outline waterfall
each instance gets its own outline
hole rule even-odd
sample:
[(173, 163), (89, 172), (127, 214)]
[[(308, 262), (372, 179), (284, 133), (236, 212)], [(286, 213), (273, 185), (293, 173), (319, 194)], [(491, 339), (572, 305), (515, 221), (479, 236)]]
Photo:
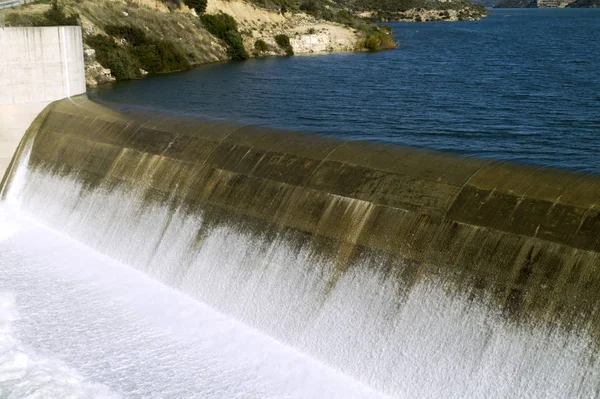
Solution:
[[(37, 128), (28, 132), (2, 195), (23, 214), (224, 314), (375, 390), (393, 397), (597, 397), (600, 392), (600, 361), (598, 351), (598, 278), (600, 231), (596, 209), (585, 201), (600, 193), (598, 181), (592, 177), (456, 158), (440, 154), (333, 141), (294, 133), (276, 132), (158, 114), (139, 120), (83, 100), (76, 103), (57, 103)], [(554, 177), (550, 182), (539, 181), (540, 172)]]

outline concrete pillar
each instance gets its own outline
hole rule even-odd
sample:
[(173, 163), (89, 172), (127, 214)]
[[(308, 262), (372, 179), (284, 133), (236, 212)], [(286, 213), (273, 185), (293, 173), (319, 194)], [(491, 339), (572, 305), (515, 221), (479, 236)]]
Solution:
[(25, 27), (0, 29), (0, 176), (2, 176), (21, 138), (31, 123), (46, 105), (53, 101), (81, 94), (86, 92), (81, 28), (74, 26), (66, 27)]

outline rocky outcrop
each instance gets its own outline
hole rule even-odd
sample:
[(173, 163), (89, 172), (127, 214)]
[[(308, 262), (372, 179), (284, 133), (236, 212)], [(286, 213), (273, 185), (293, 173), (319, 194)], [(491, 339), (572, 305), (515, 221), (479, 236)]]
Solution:
[(103, 67), (96, 59), (96, 50), (88, 48), (84, 50), (85, 73), (86, 83), (87, 87), (94, 87), (98, 85), (112, 82), (116, 80), (111, 74), (110, 69)]
[[(237, 22), (248, 53), (258, 56), (284, 55), (285, 51), (278, 46), (275, 41), (275, 35), (288, 35), (295, 54), (304, 54), (334, 52), (346, 52), (358, 50), (361, 35), (356, 31), (343, 25), (318, 19), (304, 13), (282, 13), (260, 8), (252, 4), (237, 0), (209, 0), (207, 9), (207, 13), (213, 13), (224, 12), (232, 16)], [(254, 47), (257, 40), (263, 40), (269, 47), (268, 51), (257, 52)]]
[(451, 22), (460, 21), (472, 21), (479, 20), (487, 15), (484, 8), (462, 7), (464, 8), (452, 9), (435, 9), (431, 10), (419, 9), (412, 9), (402, 12), (385, 12), (373, 13), (372, 19), (383, 22), (434, 22), (447, 21)]
[(502, 0), (493, 7), (498, 8), (600, 8), (600, 0)]
[(575, 1), (571, 3), (566, 7), (573, 8), (600, 8), (600, 0), (575, 0)]

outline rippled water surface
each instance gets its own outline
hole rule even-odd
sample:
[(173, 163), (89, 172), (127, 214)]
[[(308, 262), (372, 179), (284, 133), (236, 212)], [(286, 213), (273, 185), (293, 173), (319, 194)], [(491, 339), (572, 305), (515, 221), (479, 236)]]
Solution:
[(496, 11), (481, 22), (393, 24), (394, 32), (401, 44), (397, 50), (373, 54), (340, 54), (252, 60), (241, 63), (215, 64), (181, 73), (103, 87), (90, 94), (92, 98), (147, 106), (276, 127), (331, 134), (346, 138), (373, 140), (450, 151), (461, 155), (480, 156), (566, 168), (600, 174), (600, 10), (588, 9), (506, 9)]

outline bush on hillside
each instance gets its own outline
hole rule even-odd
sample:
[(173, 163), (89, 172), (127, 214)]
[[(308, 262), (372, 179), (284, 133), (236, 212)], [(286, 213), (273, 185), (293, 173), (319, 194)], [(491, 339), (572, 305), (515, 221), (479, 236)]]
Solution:
[(280, 34), (280, 35), (275, 36), (275, 40), (279, 47), (285, 51), (288, 56), (290, 56), (294, 55), (294, 51), (289, 38), (288, 36), (284, 34)]
[(102, 65), (110, 69), (113, 76), (119, 80), (127, 80), (141, 78), (140, 66), (139, 61), (133, 57), (128, 49), (118, 46), (111, 37), (100, 35), (96, 35), (87, 38), (86, 43), (96, 51), (96, 60)]
[(232, 31), (238, 31), (238, 27), (236, 22), (234, 18), (227, 14), (223, 13), (217, 14), (208, 14), (202, 15), (201, 19), (204, 26), (209, 32), (221, 40), (225, 40), (226, 33), (231, 30)]
[(365, 27), (363, 31), (365, 35), (365, 39), (363, 43), (363, 48), (371, 52), (377, 52), (383, 50), (396, 48), (397, 43), (394, 41), (392, 33), (389, 27), (376, 26)]
[(67, 15), (65, 11), (63, 6), (59, 4), (56, 0), (53, 0), (50, 9), (43, 13), (43, 18), (39, 20), (36, 26), (75, 26), (79, 25), (79, 17), (77, 14), (71, 15)]
[(190, 66), (190, 64), (182, 49), (176, 44), (170, 41), (156, 39), (148, 36), (145, 31), (137, 27), (126, 25), (107, 25), (104, 30), (110, 35), (126, 41), (127, 45), (123, 46), (136, 58), (141, 68), (151, 73), (157, 73), (175, 71), (186, 69)]
[(255, 51), (259, 54), (269, 51), (269, 46), (265, 41), (261, 39), (257, 39), (254, 45)]
[(126, 25), (109, 25), (104, 28), (109, 35), (125, 41), (123, 45), (117, 44), (113, 38), (108, 36), (98, 35), (86, 38), (86, 44), (95, 49), (98, 62), (111, 70), (112, 74), (119, 80), (127, 80), (139, 78), (143, 75), (139, 68), (151, 73), (158, 73), (176, 71), (186, 69), (190, 66), (188, 59), (181, 48), (175, 43), (150, 37), (141, 29)]
[(236, 21), (230, 15), (223, 13), (217, 14), (205, 14), (201, 16), (202, 23), (209, 33), (224, 41), (227, 45), (228, 49), (227, 52), (231, 59), (236, 60), (246, 60), (249, 56), (244, 47), (243, 41), (239, 32)]
[(181, 49), (172, 42), (156, 40), (133, 48), (133, 54), (139, 59), (141, 67), (148, 72), (153, 73), (161, 73), (182, 70), (189, 68), (190, 64), (187, 58)]
[(244, 60), (250, 57), (249, 56), (244, 47), (243, 41), (241, 36), (239, 32), (231, 30), (226, 32), (225, 41), (228, 45), (227, 53), (232, 60)]
[(75, 26), (79, 25), (79, 17), (77, 14), (67, 15), (63, 6), (56, 1), (53, 1), (50, 8), (43, 13), (21, 13), (15, 12), (7, 14), (5, 22), (7, 26), (28, 26), (37, 27), (60, 26)]
[(207, 6), (207, 0), (185, 0), (185, 4), (189, 7), (195, 10), (198, 15), (201, 15), (205, 13)]
[(123, 39), (130, 45), (135, 47), (135, 46), (147, 44), (149, 41), (145, 31), (140, 28), (128, 25), (120, 25), (110, 24), (105, 27), (105, 32), (109, 35)]
[(315, 0), (308, 0), (299, 5), (299, 9), (311, 15), (316, 15), (320, 12), (320, 8), (319, 6)]

